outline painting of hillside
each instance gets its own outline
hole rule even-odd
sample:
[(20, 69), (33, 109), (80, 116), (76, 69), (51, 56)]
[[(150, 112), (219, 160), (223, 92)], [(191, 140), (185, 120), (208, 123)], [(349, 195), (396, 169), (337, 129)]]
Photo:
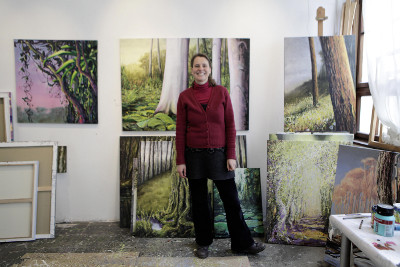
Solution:
[(284, 38), (285, 56), (284, 70), (285, 74), (284, 115), (284, 132), (309, 131), (315, 132), (336, 131), (346, 131), (350, 133), (355, 133), (356, 116), (355, 103), (355, 36), (322, 36), (318, 37), (304, 37)]

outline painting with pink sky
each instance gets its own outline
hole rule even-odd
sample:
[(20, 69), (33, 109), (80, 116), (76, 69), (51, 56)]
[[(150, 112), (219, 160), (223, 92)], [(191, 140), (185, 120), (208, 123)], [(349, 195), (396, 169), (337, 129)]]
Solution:
[(98, 92), (97, 79), (97, 41), (45, 40), (14, 40), (17, 108), (17, 120), (21, 123), (63, 123), (94, 124), (98, 123), (98, 105), (97, 96)]

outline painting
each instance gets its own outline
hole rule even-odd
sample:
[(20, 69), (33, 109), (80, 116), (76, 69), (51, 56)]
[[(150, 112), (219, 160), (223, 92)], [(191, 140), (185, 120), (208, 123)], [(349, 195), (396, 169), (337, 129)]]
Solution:
[(299, 132), (295, 133), (291, 132), (285, 132), (287, 133), (283, 133), (271, 134), (269, 136), (269, 140), (281, 140), (304, 141), (332, 141), (345, 142), (342, 144), (348, 143), (352, 143), (354, 139), (354, 135), (349, 133), (326, 132)]
[(0, 92), (0, 142), (10, 142), (14, 140), (13, 133), (13, 119), (12, 114), (11, 97), (11, 93), (9, 92)]
[(267, 160), (266, 218), (266, 224), (265, 231), (267, 243), (274, 243), (296, 245), (319, 246), (325, 246), (326, 241), (331, 204), (333, 186), (335, 178), (339, 142), (329, 141), (302, 141), (270, 140), (266, 144), (268, 149)]
[[(336, 175), (332, 199), (331, 214), (371, 213), (371, 206), (381, 203), (392, 204), (400, 201), (399, 192), (399, 174), (396, 169), (399, 163), (399, 153), (368, 148), (351, 146), (340, 145), (339, 149)], [(333, 265), (339, 266), (340, 260), (340, 255), (341, 235), (337, 233), (333, 233), (331, 238), (327, 241), (325, 256), (325, 261)], [(355, 263), (364, 261), (364, 257), (358, 253), (358, 249), (353, 249)]]
[[(175, 136), (142, 136), (132, 137), (124, 136), (120, 138), (120, 227), (130, 228), (134, 235), (138, 237), (191, 237), (194, 235), (191, 217), (190, 196), (187, 179), (183, 179), (179, 177), (176, 171), (175, 156)], [(237, 162), (238, 166), (243, 166), (246, 162), (245, 136), (236, 136), (236, 144)], [(209, 193), (212, 195), (212, 188)]]
[(212, 61), (212, 76), (217, 83), (227, 88), (231, 97), (235, 118), (236, 130), (249, 130), (249, 93), (250, 39), (228, 38), (172, 38), (166, 39), (152, 38), (150, 39), (120, 39), (121, 67), (122, 123), (124, 131), (174, 131), (176, 126), (176, 119), (177, 103), (180, 92), (191, 86), (193, 79), (190, 74), (190, 58), (197, 53), (205, 53)]
[[(248, 227), (253, 237), (262, 237), (264, 234), (263, 220), (262, 203), (261, 189), (260, 172), (260, 168), (237, 168), (235, 171), (235, 181), (238, 191), (239, 198), (244, 218)], [(224, 238), (229, 237), (229, 234), (227, 226), (226, 216), (222, 201), (219, 196), (216, 186), (214, 186), (214, 196), (213, 200), (214, 214), (214, 232), (216, 238)]]
[(98, 111), (97, 50), (97, 41), (69, 40), (27, 40), (19, 39), (14, 41), (16, 83), (17, 117), (19, 123), (62, 123), (85, 124), (98, 124)]
[(356, 105), (355, 82), (355, 36), (322, 36), (318, 37), (302, 37), (284, 38), (284, 73), (285, 77), (284, 86), (284, 132), (310, 131), (312, 132), (341, 131), (356, 133)]
[(39, 161), (38, 193), (37, 200), (36, 235), (36, 239), (47, 238), (55, 238), (55, 208), (56, 188), (57, 166), (57, 144), (54, 142), (11, 142), (9, 143), (0, 143), (0, 162), (19, 161)]
[(37, 197), (39, 166), (39, 161), (21, 161), (19, 162), (0, 162), (0, 242), (25, 241), (35, 240), (36, 235)]

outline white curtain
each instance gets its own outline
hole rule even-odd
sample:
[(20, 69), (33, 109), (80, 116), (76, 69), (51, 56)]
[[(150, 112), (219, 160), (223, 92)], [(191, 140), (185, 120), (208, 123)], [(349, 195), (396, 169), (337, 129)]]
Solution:
[(365, 35), (364, 44), (364, 49), (366, 49), (368, 72), (368, 81), (374, 105), (378, 118), (387, 128), (387, 132), (383, 134), (383, 141), (400, 147), (400, 0), (363, 0), (363, 14)]

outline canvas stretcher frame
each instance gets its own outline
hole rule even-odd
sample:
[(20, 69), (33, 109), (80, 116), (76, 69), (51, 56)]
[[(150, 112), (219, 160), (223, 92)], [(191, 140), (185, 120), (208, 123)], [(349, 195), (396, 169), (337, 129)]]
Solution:
[[(17, 162), (0, 162), (0, 183), (2, 190), (0, 190), (0, 242), (27, 241), (36, 239), (36, 227), (38, 183), (39, 171), (39, 161), (19, 161)], [(15, 177), (9, 177), (13, 175)]]
[(0, 143), (0, 161), (39, 161), (38, 196), (37, 216), (36, 227), (36, 239), (47, 238), (55, 238), (55, 196), (57, 167), (57, 142), (13, 142), (11, 143)]
[(4, 124), (5, 125), (0, 125), (0, 142), (10, 142), (13, 140), (12, 133), (12, 126), (11, 105), (10, 106), (11, 99), (11, 93), (7, 92), (0, 92), (0, 123)]

